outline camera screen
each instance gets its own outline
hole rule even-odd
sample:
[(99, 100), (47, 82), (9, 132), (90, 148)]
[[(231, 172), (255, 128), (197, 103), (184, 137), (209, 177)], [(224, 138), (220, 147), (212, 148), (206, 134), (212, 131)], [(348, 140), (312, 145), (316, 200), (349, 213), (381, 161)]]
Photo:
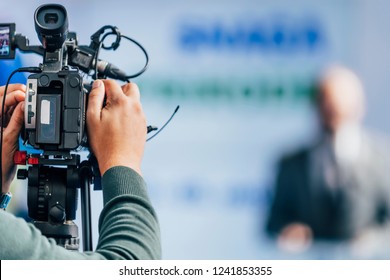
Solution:
[(12, 39), (13, 33), (14, 35), (15, 25), (13, 24), (0, 24), (0, 59), (10, 59), (14, 58), (14, 50), (12, 50), (11, 45)]
[(61, 94), (57, 94), (56, 89), (50, 94), (38, 94), (37, 98), (38, 100), (38, 111), (37, 134), (37, 143), (44, 144), (60, 144), (60, 120), (61, 113), (60, 109), (61, 103)]

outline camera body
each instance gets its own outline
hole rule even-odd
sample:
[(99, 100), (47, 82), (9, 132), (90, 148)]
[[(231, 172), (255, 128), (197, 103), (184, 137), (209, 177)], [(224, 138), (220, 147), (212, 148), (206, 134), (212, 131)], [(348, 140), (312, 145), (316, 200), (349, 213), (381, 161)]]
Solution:
[[(73, 150), (80, 146), (86, 138), (85, 133), (86, 91), (83, 86), (83, 78), (77, 68), (65, 65), (69, 46), (74, 46), (77, 42), (75, 35), (68, 38), (68, 27), (67, 12), (63, 6), (54, 4), (40, 6), (36, 11), (34, 15), (35, 27), (38, 37), (42, 44), (44, 50), (43, 57), (42, 72), (30, 75), (27, 80), (27, 92), (25, 104), (25, 130), (24, 137), (30, 145), (37, 149), (45, 151), (56, 152), (60, 153)], [(66, 40), (70, 40), (72, 44), (66, 44)]]
[[(34, 73), (27, 78), (27, 92), (25, 104), (25, 129), (21, 136), (25, 142), (35, 148), (43, 151), (42, 156), (49, 155), (58, 159), (62, 157), (66, 159), (61, 164), (57, 159), (54, 164), (67, 165), (70, 152), (82, 146), (87, 146), (85, 122), (88, 94), (91, 85), (84, 81), (81, 72), (91, 76), (95, 79), (104, 79), (108, 77), (128, 82), (130, 78), (139, 76), (147, 69), (148, 57), (146, 52), (141, 45), (132, 39), (122, 35), (116, 27), (107, 25), (101, 28), (91, 36), (91, 42), (89, 46), (78, 46), (76, 33), (68, 31), (68, 22), (67, 11), (61, 4), (46, 4), (37, 8), (34, 14), (35, 29), (42, 46), (30, 46), (27, 37), (15, 33), (15, 24), (0, 24), (0, 40), (1, 46), (0, 59), (14, 59), (16, 48), (24, 52), (32, 52), (43, 56), (43, 61), (40, 65), (38, 71), (34, 69), (25, 71)], [(111, 63), (98, 59), (99, 50), (102, 48), (106, 50), (116, 50), (123, 36), (141, 48), (147, 59), (144, 69), (134, 75), (130, 76)], [(103, 41), (109, 35), (114, 35), (115, 39), (110, 46), (103, 45)]]
[(66, 67), (58, 72), (45, 72), (29, 75), (27, 82), (27, 93), (25, 103), (25, 136), (28, 141), (34, 148), (46, 151), (56, 151), (60, 152), (74, 150), (84, 143), (86, 143), (85, 124), (86, 100), (87, 91), (83, 88), (83, 78), (76, 69)]

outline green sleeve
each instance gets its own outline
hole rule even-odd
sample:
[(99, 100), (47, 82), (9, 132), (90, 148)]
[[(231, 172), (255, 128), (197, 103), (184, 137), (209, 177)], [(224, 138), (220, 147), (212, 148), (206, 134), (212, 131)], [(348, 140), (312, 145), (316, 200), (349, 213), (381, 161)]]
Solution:
[(156, 215), (147, 195), (146, 185), (141, 176), (130, 168), (119, 166), (108, 169), (102, 179), (104, 206), (99, 219), (99, 240), (95, 251), (85, 253), (70, 251), (56, 245), (55, 241), (42, 235), (32, 224), (27, 223), (23, 220), (3, 211), (0, 214), (0, 259), (157, 259), (161, 258), (160, 237), (159, 227)]

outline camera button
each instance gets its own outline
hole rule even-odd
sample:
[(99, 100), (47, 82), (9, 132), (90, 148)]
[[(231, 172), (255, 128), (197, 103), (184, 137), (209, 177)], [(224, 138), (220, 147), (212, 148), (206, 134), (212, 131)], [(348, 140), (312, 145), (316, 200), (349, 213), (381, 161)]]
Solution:
[(43, 85), (44, 87), (49, 85), (50, 81), (49, 77), (46, 75), (42, 75), (39, 79), (39, 81), (42, 87)]
[(28, 105), (28, 114), (27, 112), (28, 120), (28, 124), (31, 124), (32, 121), (31, 120), (35, 115), (35, 114), (32, 110), (32, 106), (30, 105)]
[(79, 86), (80, 84), (80, 80), (76, 77), (74, 77), (70, 79), (69, 82), (70, 86), (73, 88), (75, 88)]
[(32, 102), (32, 96), (35, 95), (35, 91), (33, 89), (29, 89), (28, 92), (28, 102)]

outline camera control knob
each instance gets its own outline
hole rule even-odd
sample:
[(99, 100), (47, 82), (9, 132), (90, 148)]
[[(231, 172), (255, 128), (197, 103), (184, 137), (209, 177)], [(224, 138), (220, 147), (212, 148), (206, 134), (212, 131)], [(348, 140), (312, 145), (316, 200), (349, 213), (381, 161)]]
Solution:
[(42, 75), (39, 79), (40, 85), (45, 87), (49, 85), (50, 81), (49, 77), (46, 75)]
[(14, 164), (19, 165), (26, 165), (27, 159), (27, 152), (23, 151), (15, 151), (13, 161), (14, 159)]
[(75, 77), (74, 77), (70, 79), (69, 82), (70, 86), (73, 88), (75, 88), (79, 86), (80, 85), (80, 81), (79, 78)]
[(28, 105), (28, 110), (27, 114), (28, 120), (27, 119), (28, 124), (31, 124), (32, 123), (32, 119), (35, 115), (35, 114), (32, 109), (32, 106), (30, 105)]
[(28, 176), (28, 170), (26, 169), (19, 169), (17, 173), (17, 179), (21, 180), (25, 180)]
[(64, 222), (65, 220), (66, 215), (65, 214), (65, 209), (59, 204), (55, 204), (49, 211), (49, 215), (52, 221), (57, 223)]
[(32, 102), (32, 98), (34, 94), (35, 96), (35, 91), (33, 89), (29, 89), (28, 92), (28, 102)]

